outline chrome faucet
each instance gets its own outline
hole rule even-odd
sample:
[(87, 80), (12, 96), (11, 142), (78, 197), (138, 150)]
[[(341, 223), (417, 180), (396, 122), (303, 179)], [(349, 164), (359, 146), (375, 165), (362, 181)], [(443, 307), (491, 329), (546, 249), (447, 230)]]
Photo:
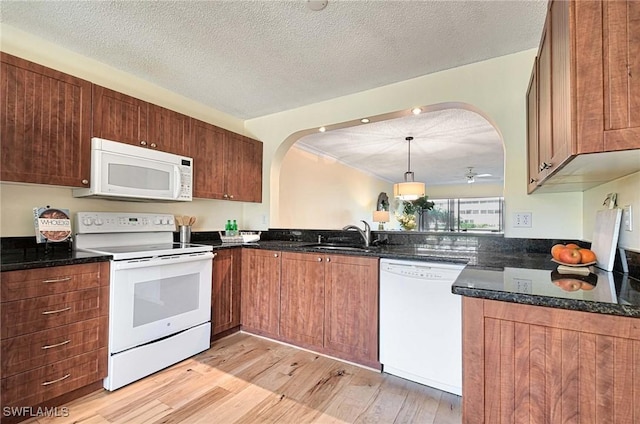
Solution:
[(364, 241), (365, 247), (369, 247), (371, 242), (371, 230), (369, 225), (366, 221), (362, 220), (360, 221), (364, 223), (364, 231), (357, 226), (355, 225), (349, 225), (345, 226), (342, 230), (345, 231), (352, 229), (357, 231), (363, 239)]

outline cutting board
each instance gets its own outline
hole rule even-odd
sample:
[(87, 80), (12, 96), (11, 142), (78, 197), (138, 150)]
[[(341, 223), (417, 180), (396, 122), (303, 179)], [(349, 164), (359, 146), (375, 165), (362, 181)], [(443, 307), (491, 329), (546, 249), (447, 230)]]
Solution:
[(591, 249), (596, 255), (597, 259), (596, 266), (604, 270), (609, 271), (613, 270), (614, 261), (619, 235), (621, 221), (622, 209), (612, 209), (597, 211), (594, 232)]

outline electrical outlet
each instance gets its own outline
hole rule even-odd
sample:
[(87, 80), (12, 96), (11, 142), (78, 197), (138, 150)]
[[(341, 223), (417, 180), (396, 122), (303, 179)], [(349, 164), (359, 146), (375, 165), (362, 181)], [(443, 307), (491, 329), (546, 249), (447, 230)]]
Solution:
[(532, 293), (532, 280), (528, 279), (516, 278), (513, 279), (514, 285), (514, 287), (517, 292), (524, 293)]
[(632, 214), (632, 209), (631, 205), (625, 205), (623, 209), (622, 216), (623, 227), (625, 231), (629, 231), (629, 232), (633, 231)]
[(513, 225), (513, 227), (526, 228), (531, 228), (532, 226), (532, 213), (530, 212), (519, 212), (514, 214)]

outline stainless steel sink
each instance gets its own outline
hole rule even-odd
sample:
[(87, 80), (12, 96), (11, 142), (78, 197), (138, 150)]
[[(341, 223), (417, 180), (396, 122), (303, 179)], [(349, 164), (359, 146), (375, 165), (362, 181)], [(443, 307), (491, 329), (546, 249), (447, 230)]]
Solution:
[(308, 247), (313, 249), (322, 250), (340, 251), (363, 252), (371, 252), (375, 251), (375, 248), (362, 246), (350, 245), (346, 245), (324, 243), (312, 244), (303, 247)]

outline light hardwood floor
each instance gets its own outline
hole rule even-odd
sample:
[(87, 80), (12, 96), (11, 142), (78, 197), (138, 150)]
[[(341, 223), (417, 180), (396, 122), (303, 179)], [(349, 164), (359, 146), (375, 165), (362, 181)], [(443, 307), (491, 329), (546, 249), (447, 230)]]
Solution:
[(209, 350), (114, 392), (98, 391), (68, 404), (69, 417), (31, 419), (25, 423), (72, 423), (95, 424), (118, 423), (205, 423), (209, 424), (252, 423), (384, 423), (448, 424), (461, 423), (460, 397), (390, 375), (379, 373), (243, 333), (238, 333), (214, 343)]

